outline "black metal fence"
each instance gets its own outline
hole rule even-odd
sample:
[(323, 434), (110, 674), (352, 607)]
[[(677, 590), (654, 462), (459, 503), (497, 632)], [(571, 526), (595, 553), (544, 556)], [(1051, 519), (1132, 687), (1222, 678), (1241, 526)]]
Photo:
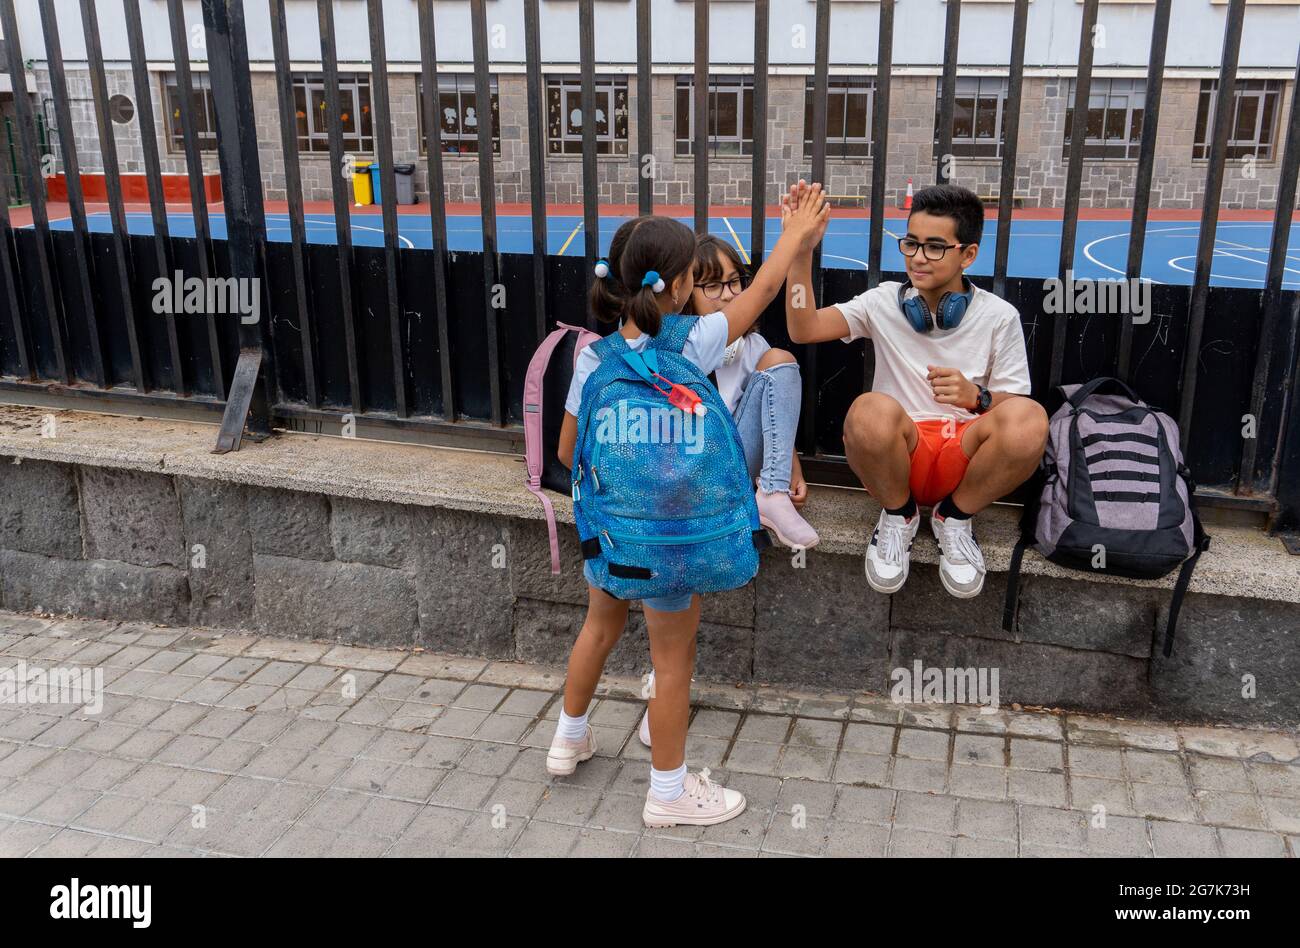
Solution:
[[(483, 252), (447, 250), (442, 157), (433, 95), (423, 101), (432, 250), (399, 249), (392, 157), (392, 123), (385, 82), (373, 83), (373, 124), (381, 177), (383, 247), (352, 246), (341, 124), (328, 125), (337, 245), (307, 242), (283, 0), (251, 0), (269, 5), (291, 236), (289, 242), (267, 242), (242, 0), (201, 0), (228, 230), (225, 241), (211, 238), (202, 184), (184, 16), (180, 0), (167, 2), (196, 238), (173, 237), (168, 230), (138, 0), (122, 0), (153, 221), (150, 238), (127, 234), (95, 0), (79, 0), (113, 231), (89, 233), (73, 135), (59, 138), (73, 228), (51, 231), (13, 1), (0, 0), (0, 16), (17, 114), (16, 157), (32, 217), (31, 228), (13, 228), (7, 211), (13, 179), (0, 179), (0, 391), (53, 390), (72, 399), (178, 406), (224, 413), (218, 451), (237, 448), (245, 431), (261, 434), (278, 425), (337, 425), (346, 414), (369, 425), (409, 429), (435, 440), (452, 434), (519, 441), (523, 376), (530, 352), (557, 317), (571, 321), (582, 311), (600, 241), (595, 123), (583, 123), (583, 256), (547, 257), (540, 0), (524, 0), (532, 255), (498, 253), (493, 162), (478, 161)], [(1179, 417), (1189, 459), (1207, 501), (1266, 512), (1284, 531), (1300, 529), (1300, 413), (1293, 393), (1300, 335), (1300, 293), (1282, 289), (1300, 154), (1300, 94), (1291, 98), (1264, 291), (1211, 287), (1210, 278), (1232, 109), (1217, 109), (1209, 144), (1201, 227), (1192, 286), (1154, 286), (1151, 323), (1044, 312), (1044, 282), (1007, 277), (1028, 0), (1015, 0), (1007, 26), (1011, 50), (993, 276), (979, 282), (1011, 300), (1022, 312), (1036, 391), (1101, 374), (1117, 374)], [(873, 378), (871, 346), (831, 344), (797, 349), (806, 382), (799, 446), (816, 478), (847, 481), (839, 429), (847, 405)], [(894, 36), (894, 0), (880, 0), (876, 60), (861, 67), (876, 80), (866, 272), (815, 269), (821, 299), (844, 299), (890, 276), (881, 268)], [(265, 318), (249, 326), (225, 317), (149, 314), (153, 279), (176, 272), (260, 280)], [(1155, 0), (1127, 278), (1140, 276), (1172, 0)], [(763, 259), (769, 3), (755, 0), (752, 259)], [(810, 180), (825, 179), (831, 2), (816, 0)], [(956, 92), (961, 0), (948, 0), (935, 178), (944, 181)], [(1085, 134), (1070, 129), (1059, 277), (1073, 270)], [(52, 0), (38, 0), (58, 123), (70, 128), (66, 82)], [(1083, 0), (1072, 124), (1085, 120), (1092, 76), (1092, 38), (1100, 0)], [(582, 111), (593, 115), (595, 102), (595, 0), (578, 0)], [(334, 0), (317, 0), (327, 110), (340, 115)], [(1218, 85), (1220, 102), (1232, 101), (1246, 0), (1229, 0)], [(491, 98), (485, 0), (470, 0), (475, 88), (479, 103)], [(696, 115), (707, 115), (709, 3), (694, 5)], [(703, 232), (708, 220), (708, 124), (694, 123), (695, 227)], [(423, 88), (435, 88), (439, 63), (431, 0), (411, 0), (418, 7)], [(651, 82), (651, 0), (636, 0), (638, 88)], [(372, 71), (387, 73), (382, 0), (337, 0), (367, 3)], [(650, 95), (637, 95), (638, 157), (652, 152)], [(789, 345), (779, 300), (763, 318), (762, 329), (774, 344)], [(493, 111), (481, 109), (477, 153), (492, 154)], [(653, 212), (652, 179), (638, 175), (640, 212)]]

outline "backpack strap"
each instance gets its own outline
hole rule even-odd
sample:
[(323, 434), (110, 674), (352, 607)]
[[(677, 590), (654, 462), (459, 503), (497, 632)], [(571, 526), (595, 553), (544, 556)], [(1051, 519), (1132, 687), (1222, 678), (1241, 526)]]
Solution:
[(673, 314), (663, 316), (660, 331), (650, 340), (649, 348), (681, 353), (697, 318)]
[(1141, 404), (1141, 400), (1127, 384), (1117, 379), (1109, 377), (1099, 377), (1079, 386), (1067, 399), (1074, 409), (1080, 408), (1085, 400), (1104, 388), (1109, 389), (1116, 393), (1125, 395), (1135, 403)]
[(1193, 497), (1189, 492), (1189, 502), (1193, 519), (1193, 542), (1194, 550), (1181, 566), (1171, 599), (1163, 646), (1163, 655), (1167, 658), (1171, 656), (1178, 617), (1195, 567), (1202, 553), (1209, 549), (1211, 539), (1204, 531)]
[(526, 374), (523, 399), (525, 438), (526, 486), (542, 503), (547, 524), (552, 574), (560, 573), (558, 536), (553, 504), (541, 487), (543, 436), (543, 397), (545, 372), (558, 345), (570, 331), (570, 327), (562, 327), (548, 334), (531, 358)]
[(1017, 618), (1021, 567), (1024, 554), (1027, 548), (1036, 542), (1036, 527), (1042, 492), (1047, 479), (1044, 465), (1041, 463), (1031, 481), (1031, 496), (1022, 509), (1019, 525), (1020, 535), (1012, 551), (1008, 572), (1002, 627), (1006, 632), (1012, 632)]

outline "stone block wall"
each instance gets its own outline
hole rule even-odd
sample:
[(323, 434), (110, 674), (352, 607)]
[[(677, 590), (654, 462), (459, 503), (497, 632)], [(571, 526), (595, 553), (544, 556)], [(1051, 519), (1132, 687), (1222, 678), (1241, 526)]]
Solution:
[[(1060, 207), (1065, 196), (1064, 130), (1070, 83), (1066, 78), (1029, 76), (1024, 83), (1015, 192), (1026, 206)], [(1170, 209), (1198, 209), (1203, 198), (1206, 163), (1192, 159), (1200, 79), (1168, 78), (1164, 82), (1151, 207)], [(935, 180), (934, 127), (938, 79), (932, 76), (899, 75), (892, 79), (886, 202), (890, 208), (901, 206), (909, 176), (918, 188)], [(773, 203), (790, 183), (810, 173), (811, 159), (804, 156), (805, 75), (771, 75), (769, 83), (766, 203)], [(518, 73), (498, 75), (501, 151), (492, 158), (498, 203), (527, 203), (530, 199), (526, 78)], [(675, 76), (652, 77), (654, 193), (657, 204), (691, 204), (694, 200), (694, 160), (675, 155)], [(1220, 202), (1224, 208), (1272, 208), (1276, 199), (1286, 115), (1295, 89), (1288, 81), (1281, 98), (1273, 159), (1252, 164), (1229, 161)], [(415, 190), (421, 200), (428, 200), (428, 177), (419, 134), (417, 73), (391, 71), (388, 77), (395, 161), (416, 163)], [(255, 118), (266, 198), (283, 201), (285, 184), (274, 73), (252, 73)], [(1137, 164), (1135, 160), (1087, 160), (1079, 195), (1081, 208), (1131, 207)], [(629, 155), (598, 157), (599, 201), (609, 204), (636, 204), (638, 180), (636, 78), (629, 76)], [(75, 137), (84, 170), (102, 171), (88, 73), (70, 66), (67, 73)], [(747, 156), (713, 158), (708, 169), (712, 204), (745, 205), (751, 200), (752, 159)], [(576, 156), (549, 156), (546, 163), (546, 198), (549, 203), (578, 203), (582, 201), (581, 160)], [(453, 203), (479, 201), (478, 159), (474, 156), (443, 155), (445, 197)], [(827, 185), (831, 194), (858, 197), (870, 196), (871, 160), (828, 160)], [(953, 180), (989, 197), (999, 192), (1000, 159), (957, 159)], [(332, 170), (327, 153), (303, 153), (300, 163), (305, 200), (330, 201)], [(161, 103), (163, 73), (150, 73), (152, 108), (164, 173), (184, 173), (184, 155), (169, 144)], [(123, 171), (143, 172), (139, 122), (112, 125)], [(136, 98), (130, 72), (120, 68), (107, 71), (108, 91)], [(54, 121), (48, 70), (35, 69), (38, 105)], [(218, 171), (216, 153), (203, 154), (205, 172)]]
[[(563, 572), (552, 576), (544, 523), (538, 521), (258, 487), (201, 478), (0, 457), (0, 608), (231, 629), (267, 634), (563, 665), (584, 618), (587, 592), (573, 529), (561, 527)], [(983, 596), (963, 602), (944, 594), (933, 566), (918, 564), (903, 591), (891, 598), (874, 594), (862, 578), (860, 557), (810, 551), (801, 566), (785, 551), (768, 549), (754, 583), (703, 599), (697, 671), (701, 679), (887, 693), (896, 667), (998, 669), (999, 701), (1200, 721), (1293, 725), (1300, 723), (1300, 605), (1195, 593), (1187, 599), (1174, 656), (1165, 660), (1157, 647), (1169, 600), (1165, 591), (1025, 575), (1014, 633), (1000, 628), (1005, 575), (991, 573)], [(610, 672), (635, 673), (649, 669), (644, 614), (632, 604), (628, 626), (608, 665)]]

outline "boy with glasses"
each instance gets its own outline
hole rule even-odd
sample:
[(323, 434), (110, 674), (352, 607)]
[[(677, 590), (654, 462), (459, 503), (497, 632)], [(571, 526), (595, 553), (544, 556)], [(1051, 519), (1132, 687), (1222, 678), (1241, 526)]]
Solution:
[(812, 253), (798, 255), (787, 280), (787, 325), (793, 343), (871, 338), (875, 353), (874, 390), (860, 395), (848, 410), (843, 429), (846, 455), (854, 472), (883, 508), (868, 547), (864, 572), (872, 588), (887, 594), (900, 590), (908, 576), (911, 546), (919, 527), (919, 506), (933, 506), (931, 528), (940, 547), (940, 579), (956, 598), (973, 598), (982, 590), (986, 567), (971, 527), (972, 516), (1028, 479), (1040, 461), (1049, 427), (1045, 410), (1029, 398), (1030, 378), (1023, 334), (1017, 310), (1003, 299), (972, 285), (964, 273), (976, 260), (984, 222), (984, 207), (975, 193), (955, 185), (938, 185), (917, 192), (900, 247), (909, 282), (885, 282), (847, 302), (817, 309), (812, 293)]

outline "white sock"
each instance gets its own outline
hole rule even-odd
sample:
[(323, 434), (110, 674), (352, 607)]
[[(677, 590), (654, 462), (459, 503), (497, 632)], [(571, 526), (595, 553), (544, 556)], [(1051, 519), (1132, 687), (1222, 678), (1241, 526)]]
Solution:
[(557, 736), (572, 741), (582, 740), (586, 736), (588, 726), (587, 721), (588, 716), (585, 711), (580, 717), (571, 717), (561, 709), (557, 729)]
[(671, 803), (680, 797), (684, 791), (684, 779), (687, 773), (687, 768), (684, 762), (680, 767), (669, 771), (662, 771), (651, 768), (651, 781), (650, 794), (656, 799), (662, 802)]

